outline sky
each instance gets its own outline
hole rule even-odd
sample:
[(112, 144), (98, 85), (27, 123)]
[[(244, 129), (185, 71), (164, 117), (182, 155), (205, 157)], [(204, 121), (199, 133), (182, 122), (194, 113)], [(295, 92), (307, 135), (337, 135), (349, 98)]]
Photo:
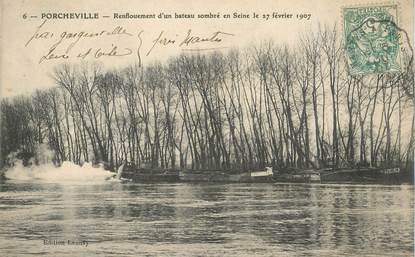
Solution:
[[(216, 49), (226, 50), (234, 47), (245, 48), (271, 39), (278, 43), (291, 45), (298, 40), (299, 35), (315, 28), (320, 24), (337, 25), (342, 33), (342, 8), (352, 6), (365, 6), (365, 1), (315, 0), (289, 0), (258, 1), (235, 0), (135, 1), (82, 0), (64, 1), (37, 0), (0, 0), (1, 6), (1, 86), (0, 97), (10, 97), (23, 94), (31, 94), (34, 90), (56, 86), (51, 76), (55, 67), (63, 63), (98, 62), (108, 69), (139, 63), (145, 64), (156, 61), (165, 62), (169, 57), (177, 55), (184, 51), (194, 51), (202, 49), (206, 52)], [(413, 4), (411, 0), (394, 1), (398, 6), (398, 23), (413, 37)], [(53, 13), (84, 13), (93, 15), (97, 13), (99, 19), (42, 19), (42, 15), (53, 15)], [(221, 18), (203, 19), (174, 18), (175, 14), (219, 14)], [(120, 15), (129, 14), (155, 14), (155, 19), (114, 19), (114, 13)], [(197, 37), (212, 40), (221, 42), (197, 42)], [(156, 18), (161, 14), (173, 14), (172, 18)], [(234, 18), (235, 13), (242, 16), (249, 15), (249, 18)], [(385, 2), (370, 0), (371, 5)], [(292, 18), (283, 18), (285, 14), (293, 14)], [(223, 18), (223, 14), (230, 14), (231, 18)], [(253, 18), (253, 13), (259, 14), (257, 18)]]

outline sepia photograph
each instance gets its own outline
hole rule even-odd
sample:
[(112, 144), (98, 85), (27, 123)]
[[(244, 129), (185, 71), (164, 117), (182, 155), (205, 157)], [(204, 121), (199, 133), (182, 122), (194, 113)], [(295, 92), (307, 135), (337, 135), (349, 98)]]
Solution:
[(0, 256), (10, 257), (29, 256), (62, 257), (93, 256), (119, 257), (140, 256), (246, 256), (324, 256), (354, 256), (381, 257), (414, 256), (414, 146), (415, 141), (414, 50), (414, 0), (385, 1), (381, 0), (262, 0), (183, 0), (134, 1), (84, 0), (65, 1), (51, 0), (0, 0)]

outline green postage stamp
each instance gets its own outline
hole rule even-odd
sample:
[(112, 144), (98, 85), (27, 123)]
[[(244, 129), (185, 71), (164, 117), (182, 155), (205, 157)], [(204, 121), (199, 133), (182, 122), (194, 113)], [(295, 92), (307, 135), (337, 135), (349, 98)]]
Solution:
[(400, 34), (397, 25), (397, 5), (385, 5), (381, 6), (357, 7), (343, 8), (343, 16), (345, 43), (345, 50), (349, 65), (349, 71), (351, 75), (374, 73), (397, 72), (401, 71), (400, 56), (400, 47), (399, 40)]

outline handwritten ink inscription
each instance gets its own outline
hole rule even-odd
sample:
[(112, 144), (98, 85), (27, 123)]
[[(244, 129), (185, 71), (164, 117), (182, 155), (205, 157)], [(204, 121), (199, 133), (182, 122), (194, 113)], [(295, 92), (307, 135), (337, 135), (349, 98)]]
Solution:
[[(135, 32), (122, 26), (115, 26), (109, 29), (105, 29), (93, 31), (55, 31), (47, 28), (47, 20), (44, 20), (34, 31), (28, 38), (24, 45), (27, 49), (37, 42), (46, 46), (46, 51), (41, 52), (38, 63), (48, 62), (46, 61), (72, 59), (77, 58), (82, 60), (91, 58), (98, 59), (113, 57), (135, 56), (141, 61), (141, 51), (147, 56), (161, 48), (175, 47), (182, 50), (196, 50), (200, 51), (220, 49), (227, 46), (223, 44), (235, 34), (220, 31), (197, 33), (190, 29), (181, 34), (176, 34), (168, 33), (163, 30), (159, 32), (149, 31), (146, 33), (141, 29)], [(147, 49), (141, 49), (144, 45)]]

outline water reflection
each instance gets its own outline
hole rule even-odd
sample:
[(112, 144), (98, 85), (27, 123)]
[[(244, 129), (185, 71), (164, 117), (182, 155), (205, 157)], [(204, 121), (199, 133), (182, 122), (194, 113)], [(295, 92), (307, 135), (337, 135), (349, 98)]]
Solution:
[[(40, 254), (50, 256), (74, 256), (100, 253), (110, 256), (164, 255), (169, 256), (251, 256), (255, 254), (262, 256), (368, 256), (374, 254), (378, 256), (408, 256), (413, 250), (413, 186), (396, 186), (269, 184), (125, 184), (113, 183), (94, 185), (23, 184), (1, 183), (0, 188), (0, 251), (11, 255), (22, 254)], [(86, 240), (90, 243), (87, 248), (75, 247), (70, 248), (43, 246), (42, 239)]]

